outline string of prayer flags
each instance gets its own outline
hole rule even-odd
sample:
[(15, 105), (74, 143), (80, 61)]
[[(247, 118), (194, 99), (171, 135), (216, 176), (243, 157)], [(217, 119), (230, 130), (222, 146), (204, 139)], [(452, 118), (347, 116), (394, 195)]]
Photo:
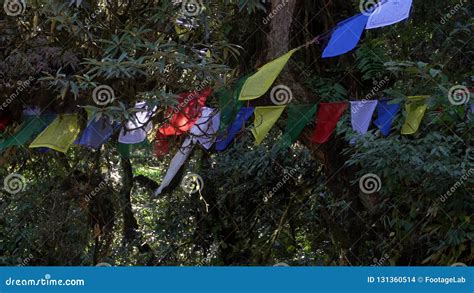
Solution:
[(379, 4), (368, 18), (366, 29), (372, 29), (386, 26), (394, 24), (408, 18), (409, 16), (412, 4), (412, 0), (387, 0), (384, 2)]
[(240, 93), (239, 100), (244, 101), (256, 99), (262, 96), (267, 92), (283, 69), (291, 57), (299, 48), (295, 48), (287, 53), (272, 61), (264, 65), (254, 74), (247, 79), (244, 84)]
[(58, 117), (42, 132), (38, 135), (34, 141), (30, 144), (29, 148), (49, 148), (55, 150), (59, 152), (66, 153), (75, 140), (79, 134), (80, 130), (79, 119), (77, 114), (66, 114)]
[(332, 34), (330, 39), (322, 55), (323, 58), (327, 58), (336, 56), (344, 54), (350, 51), (356, 47), (365, 28), (368, 20), (368, 16), (363, 14), (359, 14), (339, 23), (337, 27)]
[(291, 146), (297, 139), (306, 126), (312, 121), (314, 120), (314, 115), (316, 114), (317, 106), (316, 104), (312, 105), (296, 105), (290, 104), (288, 107), (288, 119), (283, 136), (281, 142), (281, 147), (285, 148)]
[(118, 141), (125, 144), (137, 144), (143, 142), (147, 137), (147, 133), (151, 131), (153, 127), (151, 120), (154, 111), (147, 108), (146, 102), (137, 102), (135, 106), (136, 109), (140, 109), (140, 111), (136, 112), (130, 120), (126, 122), (125, 127), (123, 127), (120, 133)]
[(216, 144), (216, 150), (221, 151), (225, 150), (239, 132), (243, 129), (244, 125), (252, 115), (254, 112), (254, 107), (241, 107), (234, 121), (230, 127), (229, 127), (226, 135), (218, 137)]
[(243, 101), (239, 101), (239, 96), (243, 86), (247, 78), (248, 77), (243, 77), (237, 81), (233, 89), (224, 88), (218, 93), (219, 99), (219, 108), (221, 112), (221, 117), (220, 130), (226, 129), (230, 126), (237, 114), (239, 110), (243, 105)]
[(397, 103), (390, 103), (391, 100), (385, 99), (378, 102), (377, 109), (377, 119), (373, 123), (379, 128), (381, 132), (384, 136), (388, 136), (392, 127), (393, 122), (401, 106)]
[(375, 111), (378, 101), (374, 100), (367, 101), (351, 101), (351, 122), (353, 130), (360, 135), (366, 134), (369, 128), (372, 117)]
[(216, 134), (219, 128), (220, 122), (220, 113), (214, 109), (206, 107), (202, 107), (202, 115), (192, 128), (190, 132), (194, 142), (198, 142), (206, 149), (210, 149), (214, 143), (216, 139)]
[(411, 96), (413, 97), (408, 97), (408, 101), (406, 102), (405, 107), (407, 115), (405, 122), (402, 128), (401, 133), (405, 135), (408, 135), (416, 133), (423, 118), (426, 110), (427, 109), (427, 105), (426, 101), (429, 96)]
[(103, 144), (107, 142), (112, 135), (114, 130), (110, 121), (110, 120), (102, 116), (101, 118), (90, 121), (87, 126), (82, 133), (75, 143), (81, 145), (91, 148), (95, 149), (99, 149)]
[(162, 127), (158, 129), (158, 132), (165, 136), (180, 135), (190, 130), (195, 123), (199, 118), (201, 114), (201, 110), (205, 103), (208, 97), (212, 92), (212, 88), (207, 88), (199, 92), (191, 92), (182, 94), (178, 99), (178, 105), (168, 110), (168, 115), (172, 115), (167, 123)]
[(342, 115), (348, 107), (348, 104), (345, 102), (337, 102), (335, 103), (322, 103), (320, 104), (316, 120), (316, 127), (311, 140), (316, 143), (322, 144), (328, 141)]
[(167, 187), (171, 182), (191, 153), (195, 145), (191, 137), (187, 137), (182, 146), (178, 151), (171, 161), (170, 166), (159, 188), (155, 190), (154, 195), (155, 197), (162, 193), (163, 189)]
[(25, 116), (24, 121), (20, 127), (19, 131), (13, 135), (7, 138), (2, 142), (0, 144), (0, 151), (4, 151), (3, 150), (13, 146), (21, 146), (26, 144), (33, 139), (34, 136), (40, 133), (54, 120), (55, 116), (51, 115), (45, 115), (43, 116)]
[(254, 117), (255, 115), (254, 124), (254, 128), (251, 130), (256, 140), (256, 145), (260, 145), (263, 140), (273, 126), (281, 115), (286, 106), (284, 105), (282, 106), (270, 106), (256, 107), (254, 111)]

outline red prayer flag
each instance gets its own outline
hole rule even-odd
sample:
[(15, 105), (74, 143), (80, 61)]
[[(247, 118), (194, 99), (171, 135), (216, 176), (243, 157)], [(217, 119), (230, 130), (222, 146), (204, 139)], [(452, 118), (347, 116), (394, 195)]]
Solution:
[(207, 97), (211, 94), (212, 90), (211, 88), (207, 88), (199, 92), (192, 92), (181, 94), (178, 100), (179, 104), (176, 106), (168, 110), (168, 114), (172, 115), (169, 121), (157, 131), (157, 138), (159, 134), (166, 136), (180, 135), (190, 130), (199, 118), (201, 114), (201, 109), (205, 104)]
[(10, 124), (11, 120), (12, 120), (10, 116), (3, 116), (5, 117), (0, 117), (0, 132), (3, 132), (8, 125)]
[(321, 103), (319, 106), (318, 114), (316, 118), (316, 127), (312, 137), (310, 141), (321, 144), (327, 142), (334, 130), (340, 118), (344, 112), (348, 107), (348, 103), (344, 102), (337, 103)]

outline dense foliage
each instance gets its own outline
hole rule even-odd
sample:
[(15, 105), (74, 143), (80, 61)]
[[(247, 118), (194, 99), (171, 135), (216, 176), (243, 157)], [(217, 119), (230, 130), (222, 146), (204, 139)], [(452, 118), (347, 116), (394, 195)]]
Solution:
[[(0, 260), (3, 265), (95, 265), (103, 261), (115, 265), (271, 265), (282, 262), (292, 265), (449, 265), (457, 262), (474, 263), (473, 178), (474, 153), (472, 131), (474, 117), (466, 105), (453, 106), (447, 98), (448, 90), (455, 85), (473, 86), (472, 4), (464, 1), (415, 1), (411, 19), (390, 27), (366, 31), (357, 50), (336, 58), (320, 60), (322, 44), (309, 46), (295, 55), (289, 70), (304, 85), (307, 95), (295, 97), (294, 103), (322, 102), (371, 99), (389, 96), (400, 102), (413, 95), (430, 95), (428, 111), (418, 133), (410, 136), (399, 135), (404, 113), (400, 113), (390, 137), (383, 137), (375, 127), (360, 138), (351, 130), (349, 115), (343, 116), (335, 135), (326, 145), (313, 145), (304, 136), (288, 149), (277, 148), (286, 119), (282, 117), (261, 146), (256, 147), (249, 127), (240, 133), (235, 143), (224, 152), (207, 151), (198, 147), (164, 194), (153, 200), (151, 195), (162, 179), (183, 138), (174, 139), (169, 155), (156, 158), (150, 145), (133, 146), (130, 159), (117, 151), (117, 133), (99, 152), (76, 146), (65, 155), (55, 152), (40, 153), (24, 147), (9, 149), (0, 154), (0, 179), (14, 173), (26, 178), (25, 190), (14, 194), (1, 190), (0, 215)], [(265, 53), (272, 43), (270, 26), (271, 2), (254, 0), (196, 1), (203, 10), (192, 16), (184, 12), (181, 1), (155, 0), (88, 1), (39, 0), (28, 1), (25, 12), (18, 16), (0, 15), (0, 102), (9, 102), (1, 114), (11, 114), (16, 122), (0, 135), (0, 140), (17, 130), (23, 105), (36, 105), (58, 113), (79, 112), (86, 122), (86, 109), (96, 115), (104, 115), (123, 123), (130, 117), (135, 102), (144, 100), (158, 111), (152, 122), (159, 127), (166, 119), (166, 107), (176, 104), (177, 94), (209, 86), (216, 90), (231, 87), (238, 78), (253, 71), (267, 61)], [(359, 12), (359, 2), (341, 1), (293, 1), (276, 13), (286, 13), (286, 6), (295, 6), (292, 18), (289, 48), (296, 47), (331, 28), (338, 22)], [(187, 194), (180, 186), (181, 177), (188, 172), (200, 174), (205, 182), (201, 193)], [(116, 98), (112, 104), (100, 108), (92, 99), (93, 88), (105, 84), (113, 88)], [(381, 178), (381, 191), (368, 195), (359, 190), (359, 179), (370, 172)], [(215, 94), (206, 103), (217, 108), (218, 98)], [(18, 91), (18, 86), (28, 80), (32, 81)], [(263, 98), (252, 105), (267, 104)]]

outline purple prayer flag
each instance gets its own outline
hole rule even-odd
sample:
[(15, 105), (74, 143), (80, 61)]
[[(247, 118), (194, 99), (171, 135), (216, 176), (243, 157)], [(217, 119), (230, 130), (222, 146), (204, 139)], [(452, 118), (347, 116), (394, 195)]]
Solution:
[(374, 100), (367, 101), (366, 100), (362, 101), (351, 101), (351, 121), (353, 130), (357, 132), (358, 134), (363, 135), (367, 132), (371, 122), (373, 114), (377, 105), (378, 101)]
[(82, 145), (95, 149), (99, 149), (109, 139), (113, 133), (113, 128), (108, 118), (103, 117), (97, 120), (95, 119), (90, 122), (80, 137), (76, 140), (75, 144)]

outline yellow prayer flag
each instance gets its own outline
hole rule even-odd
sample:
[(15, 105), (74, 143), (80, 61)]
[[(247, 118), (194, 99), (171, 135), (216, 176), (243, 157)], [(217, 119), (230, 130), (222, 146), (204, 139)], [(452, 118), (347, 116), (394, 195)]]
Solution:
[(408, 97), (408, 101), (406, 102), (405, 107), (407, 114), (406, 119), (401, 131), (402, 135), (408, 135), (416, 133), (423, 118), (427, 107), (426, 99), (430, 96), (411, 96), (413, 97)]
[(243, 86), (239, 96), (239, 100), (252, 100), (258, 98), (262, 96), (267, 92), (291, 57), (299, 48), (296, 48), (283, 55), (276, 59), (268, 63), (263, 66), (254, 74), (248, 78)]
[(62, 115), (57, 118), (41, 133), (36, 138), (29, 146), (31, 148), (37, 148), (44, 147), (53, 149), (60, 152), (66, 153), (69, 148), (73, 143), (77, 137), (80, 131), (79, 120), (77, 114), (65, 114), (67, 115)]
[(260, 145), (260, 144), (281, 115), (286, 106), (267, 106), (263, 107), (256, 107), (254, 111), (255, 118), (254, 121), (254, 128), (251, 130), (256, 140), (256, 145)]

